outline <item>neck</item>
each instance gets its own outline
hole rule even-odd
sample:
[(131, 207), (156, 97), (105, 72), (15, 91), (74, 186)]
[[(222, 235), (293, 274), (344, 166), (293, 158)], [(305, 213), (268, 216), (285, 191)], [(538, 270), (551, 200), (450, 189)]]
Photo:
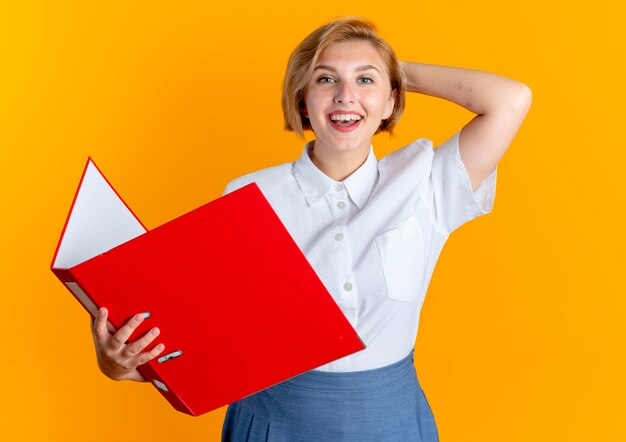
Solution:
[(357, 151), (345, 152), (334, 152), (330, 153), (319, 147), (314, 142), (308, 152), (310, 158), (314, 165), (326, 175), (336, 181), (342, 181), (348, 177), (364, 164), (368, 157), (369, 153), (370, 147), (365, 148)]

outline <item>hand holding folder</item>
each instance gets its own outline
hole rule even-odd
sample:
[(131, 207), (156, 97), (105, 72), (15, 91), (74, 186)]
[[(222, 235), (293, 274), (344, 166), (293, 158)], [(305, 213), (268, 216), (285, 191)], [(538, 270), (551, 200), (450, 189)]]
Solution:
[(124, 380), (147, 381), (137, 368), (161, 354), (165, 347), (162, 343), (145, 350), (159, 336), (160, 330), (156, 327), (152, 328), (141, 337), (133, 336), (132, 342), (128, 342), (136, 328), (144, 321), (145, 315), (140, 313), (133, 316), (118, 330), (113, 335), (108, 329), (106, 324), (108, 315), (106, 308), (100, 308), (96, 319), (92, 323), (92, 329), (98, 362), (101, 371), (110, 378), (116, 380)]
[(109, 308), (109, 327), (117, 331), (130, 317), (142, 311), (151, 315), (136, 327), (132, 340), (142, 336), (154, 325), (162, 331), (158, 341), (165, 343), (165, 352), (137, 369), (177, 410), (194, 415), (203, 414), (324, 364), (363, 349), (364, 345), (255, 183), (228, 194), (152, 230), (148, 231), (123, 201), (90, 159), (87, 164), (53, 259), (52, 270), (90, 314), (96, 318), (98, 307)]

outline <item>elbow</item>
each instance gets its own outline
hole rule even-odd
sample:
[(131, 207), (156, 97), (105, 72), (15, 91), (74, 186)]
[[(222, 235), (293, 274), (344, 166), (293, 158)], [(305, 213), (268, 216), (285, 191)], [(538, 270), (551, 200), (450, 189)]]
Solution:
[(532, 92), (529, 86), (523, 83), (514, 81), (505, 89), (500, 92), (496, 100), (490, 109), (490, 113), (495, 113), (512, 116), (516, 115), (524, 117), (527, 113), (530, 107), (532, 100)]
[(525, 115), (530, 108), (532, 100), (532, 91), (529, 86), (523, 83), (517, 83), (516, 87), (510, 98), (509, 103), (510, 108), (515, 112)]

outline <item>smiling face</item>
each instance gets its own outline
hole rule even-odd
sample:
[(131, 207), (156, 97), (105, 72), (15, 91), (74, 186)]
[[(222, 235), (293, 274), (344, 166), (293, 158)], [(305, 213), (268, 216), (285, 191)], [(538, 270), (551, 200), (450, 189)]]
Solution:
[(392, 113), (394, 105), (394, 95), (391, 90), (390, 81), (384, 61), (371, 43), (364, 40), (353, 40), (333, 44), (325, 49), (318, 58), (304, 95), (305, 108), (303, 113), (309, 120), (312, 129), (316, 135), (315, 150), (321, 149), (327, 152), (369, 152), (372, 137), (378, 129), (383, 119), (387, 119)]

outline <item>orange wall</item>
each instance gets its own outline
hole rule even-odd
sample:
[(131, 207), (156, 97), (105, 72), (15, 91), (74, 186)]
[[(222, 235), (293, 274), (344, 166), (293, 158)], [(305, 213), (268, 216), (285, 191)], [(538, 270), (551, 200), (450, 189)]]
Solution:
[[(86, 157), (91, 155), (146, 225), (152, 228), (220, 195), (227, 181), (246, 172), (297, 159), (304, 142), (282, 130), (279, 96), (283, 71), (291, 49), (316, 26), (339, 14), (369, 16), (403, 59), (493, 71), (529, 84), (535, 100), (521, 131), (500, 164), (494, 212), (458, 229), (446, 244), (429, 289), (416, 348), (418, 373), (436, 416), (442, 441), (626, 441), (625, 320), (624, 145), (624, 6), (601, 0), (576, 8), (572, 2), (529, 0), (512, 4), (496, 0), (437, 2), (408, 1), (389, 3), (366, 0), (349, 5), (344, 2), (218, 2), (104, 2), (3, 2), (0, 8), (0, 220), (3, 290), (0, 299), (2, 440), (107, 441), (134, 436), (146, 440), (217, 441), (225, 408), (195, 419), (174, 411), (151, 386), (107, 380), (97, 369), (86, 314), (48, 268)], [(438, 144), (465, 124), (473, 115), (453, 104), (426, 96), (410, 96), (406, 113), (394, 139), (382, 135), (374, 141), (378, 157), (419, 137), (431, 138)]]

